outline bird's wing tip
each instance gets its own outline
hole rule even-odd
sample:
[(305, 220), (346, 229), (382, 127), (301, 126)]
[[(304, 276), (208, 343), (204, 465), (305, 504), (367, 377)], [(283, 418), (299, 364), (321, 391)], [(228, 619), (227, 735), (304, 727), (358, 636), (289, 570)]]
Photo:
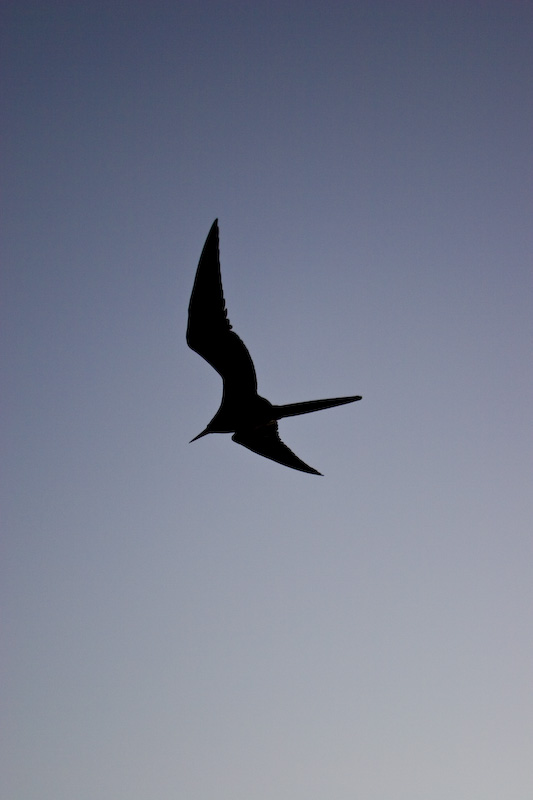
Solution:
[(231, 437), (233, 441), (240, 444), (256, 453), (293, 469), (310, 474), (323, 475), (317, 470), (311, 467), (304, 462), (289, 449), (281, 440), (279, 436), (277, 423), (275, 422), (249, 429), (238, 431)]

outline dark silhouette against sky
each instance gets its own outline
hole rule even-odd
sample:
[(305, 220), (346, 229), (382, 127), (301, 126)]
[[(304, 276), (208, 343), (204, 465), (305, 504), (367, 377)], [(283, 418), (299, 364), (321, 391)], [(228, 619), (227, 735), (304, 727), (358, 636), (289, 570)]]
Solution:
[[(532, 564), (533, 384), (532, 354), (533, 172), (533, 2), (312, 1), (304, 2), (84, 2), (5, 0), (1, 14), (2, 226), (1, 442), (2, 616), (7, 645), (2, 655), (1, 800), (169, 800), (533, 800), (531, 741), (533, 710)], [(260, 392), (274, 404), (357, 392), (366, 400), (353, 408), (277, 421), (281, 440), (327, 476), (323, 482), (230, 445), (232, 432), (187, 444), (213, 418), (222, 398), (222, 379), (185, 342), (189, 301), (204, 240), (218, 215), (227, 315), (253, 357)], [(255, 398), (255, 376), (247, 353), (225, 320), (215, 252), (216, 291), (198, 283), (195, 349), (233, 348), (225, 390), (247, 375)]]
[(322, 474), (299, 459), (280, 439), (277, 421), (283, 418), (311, 412), (360, 400), (362, 396), (353, 396), (325, 399), (282, 405), (274, 405), (258, 394), (256, 373), (250, 354), (240, 337), (233, 331), (227, 316), (220, 273), (218, 220), (214, 220), (202, 251), (190, 300), (187, 333), (187, 344), (201, 356), (220, 374), (223, 380), (223, 394), (220, 408), (208, 425), (193, 441), (209, 433), (233, 433), (232, 440), (257, 453), (294, 469), (313, 474)]

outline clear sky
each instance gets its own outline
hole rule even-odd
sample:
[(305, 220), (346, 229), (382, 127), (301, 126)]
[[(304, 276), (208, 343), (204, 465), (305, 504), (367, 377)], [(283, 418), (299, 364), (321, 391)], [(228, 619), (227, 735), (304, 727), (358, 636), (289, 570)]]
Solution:
[[(2, 7), (2, 160), (2, 483), (3, 731), (1, 800), (529, 800), (533, 795), (533, 607), (532, 256), (533, 6), (531, 2), (115, 2), (6, 1)], [(292, 471), (215, 435), (188, 444), (219, 408), (221, 379), (185, 342), (188, 302), (201, 249), (215, 216), (220, 222), (222, 275), (230, 320), (254, 357), (261, 393), (276, 404), (362, 393), (359, 403), (280, 422), (282, 439), (324, 478)]]

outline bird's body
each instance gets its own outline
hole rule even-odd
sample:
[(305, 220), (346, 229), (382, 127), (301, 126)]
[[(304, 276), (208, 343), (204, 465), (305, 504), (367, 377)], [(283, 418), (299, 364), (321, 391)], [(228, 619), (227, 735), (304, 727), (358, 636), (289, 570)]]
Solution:
[(227, 316), (223, 294), (220, 271), (218, 221), (214, 221), (207, 238), (200, 259), (190, 300), (187, 333), (187, 344), (201, 356), (220, 374), (223, 380), (223, 395), (220, 407), (208, 426), (193, 441), (209, 433), (233, 433), (232, 440), (259, 454), (295, 469), (314, 474), (322, 474), (302, 462), (279, 438), (277, 420), (287, 417), (360, 400), (361, 396), (354, 396), (276, 406), (258, 394), (255, 370), (250, 354), (241, 339), (233, 330)]

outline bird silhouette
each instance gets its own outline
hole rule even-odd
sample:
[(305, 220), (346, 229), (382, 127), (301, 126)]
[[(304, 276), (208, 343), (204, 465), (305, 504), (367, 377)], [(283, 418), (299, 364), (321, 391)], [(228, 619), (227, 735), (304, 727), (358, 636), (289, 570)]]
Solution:
[(277, 421), (283, 418), (311, 412), (360, 400), (362, 396), (354, 396), (317, 400), (284, 405), (274, 405), (258, 394), (256, 373), (251, 357), (244, 343), (233, 330), (227, 316), (220, 273), (218, 220), (215, 220), (206, 239), (200, 258), (190, 299), (186, 340), (189, 347), (205, 359), (220, 375), (223, 381), (223, 393), (220, 408), (204, 430), (194, 438), (192, 442), (210, 433), (233, 433), (232, 440), (261, 455), (291, 468), (312, 474), (321, 475), (317, 470), (307, 465), (280, 440)]

